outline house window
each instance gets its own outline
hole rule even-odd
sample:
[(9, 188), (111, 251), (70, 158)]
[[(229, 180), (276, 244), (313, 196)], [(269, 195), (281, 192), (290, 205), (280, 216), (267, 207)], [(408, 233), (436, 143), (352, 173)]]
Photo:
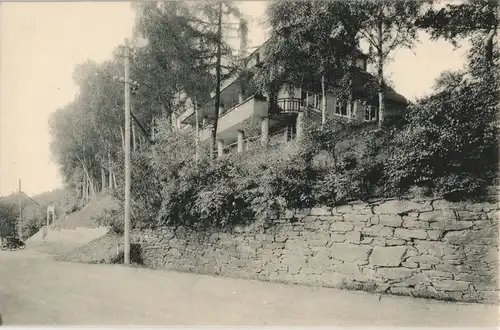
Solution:
[(362, 58), (357, 60), (357, 67), (362, 69), (366, 71), (366, 59)]
[(373, 122), (378, 120), (378, 107), (377, 107), (370, 105), (365, 107), (365, 116), (364, 121), (367, 122)]
[(349, 115), (346, 101), (337, 101), (334, 114), (343, 117), (349, 117)]

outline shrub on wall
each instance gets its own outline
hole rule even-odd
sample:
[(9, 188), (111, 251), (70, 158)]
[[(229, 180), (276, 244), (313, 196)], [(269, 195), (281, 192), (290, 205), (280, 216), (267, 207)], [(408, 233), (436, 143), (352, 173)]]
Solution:
[(383, 161), (390, 138), (389, 133), (385, 131), (380, 131), (358, 125), (352, 125), (335, 117), (326, 122), (323, 127), (311, 127), (307, 129), (302, 149), (307, 158), (311, 160), (311, 165), (317, 175), (314, 183), (313, 194), (316, 203), (326, 205), (334, 205), (353, 200), (367, 199), (381, 193), (387, 187), (383, 188)]
[(395, 187), (406, 189), (412, 185), (430, 188), (435, 194), (447, 196), (461, 196), (475, 193), (489, 184), (497, 171), (498, 147), (497, 128), (494, 124), (498, 108), (498, 93), (485, 85), (486, 81), (467, 81), (464, 76), (454, 76), (452, 81), (448, 81), (444, 91), (422, 100), (410, 108), (407, 126), (395, 137), (392, 150), (386, 164), (386, 168), (389, 180)]

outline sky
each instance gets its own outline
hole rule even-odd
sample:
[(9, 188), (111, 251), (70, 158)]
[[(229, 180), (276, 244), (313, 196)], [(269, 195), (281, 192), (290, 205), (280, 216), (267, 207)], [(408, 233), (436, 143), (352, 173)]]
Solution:
[[(73, 65), (91, 59), (99, 62), (110, 58), (112, 49), (132, 34), (134, 14), (128, 2), (53, 2), (48, 3), (5, 3), (1, 4), (0, 27), (0, 76), (0, 196), (7, 195), (18, 189), (18, 179), (22, 180), (22, 189), (26, 194), (32, 195), (58, 188), (62, 183), (57, 164), (53, 162), (50, 151), (50, 137), (48, 125), (50, 114), (58, 108), (73, 100), (78, 91), (72, 80)], [(442, 71), (463, 68), (465, 49), (454, 50), (450, 44), (444, 41), (433, 42), (423, 33), (419, 43), (411, 50), (398, 49), (393, 61), (386, 67), (388, 75), (398, 92), (412, 100), (430, 92), (434, 81)], [(267, 38), (260, 23), (265, 12), (266, 2), (256, 1), (246, 1), (239, 6), (250, 20), (249, 37), (249, 46), (259, 46)]]

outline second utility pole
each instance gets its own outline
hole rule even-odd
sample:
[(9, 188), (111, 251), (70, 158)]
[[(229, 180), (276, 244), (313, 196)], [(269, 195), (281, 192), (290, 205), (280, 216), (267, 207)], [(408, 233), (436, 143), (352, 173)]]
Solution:
[(21, 179), (19, 179), (19, 187), (18, 191), (19, 197), (19, 218), (18, 222), (17, 235), (14, 236), (17, 236), (19, 238), (21, 238), (21, 234), (22, 218), (22, 192), (21, 183)]
[(131, 145), (130, 136), (130, 93), (129, 60), (129, 44), (128, 39), (125, 39), (124, 60), (125, 78), (125, 91), (124, 89), (125, 97), (125, 129), (124, 137), (125, 143), (124, 157), (125, 159), (125, 194), (124, 217), (124, 264), (130, 264), (130, 201), (131, 179), (130, 149)]

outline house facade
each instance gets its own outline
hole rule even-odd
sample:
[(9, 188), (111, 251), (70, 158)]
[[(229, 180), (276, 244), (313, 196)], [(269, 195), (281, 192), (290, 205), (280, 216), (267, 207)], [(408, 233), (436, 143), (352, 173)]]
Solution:
[[(320, 87), (308, 87), (284, 84), (280, 87), (274, 99), (270, 100), (269, 96), (258, 93), (256, 87), (247, 81), (243, 83), (243, 78), (236, 72), (225, 76), (221, 81), (221, 96), (218, 114), (217, 143), (219, 156), (231, 151), (243, 152), (250, 141), (259, 140), (264, 144), (274, 142), (285, 142), (302, 137), (304, 120), (322, 121), (322, 108), (325, 104), (325, 117), (337, 117), (352, 122), (374, 124), (378, 122), (378, 101), (374, 103), (374, 98), (361, 94), (352, 95), (351, 102), (342, 101), (332, 89), (325, 92), (326, 102), (324, 103)], [(178, 117), (178, 127), (188, 126), (195, 127), (197, 122), (199, 126), (199, 140), (201, 144), (210, 144), (215, 112), (215, 93), (211, 93), (212, 98), (207, 102), (199, 107), (197, 117), (193, 107), (190, 107)], [(386, 93), (386, 118), (395, 115), (405, 107), (407, 100), (403, 97), (390, 89)], [(257, 67), (265, 61), (265, 44), (246, 57), (243, 63), (245, 69), (250, 70)], [(375, 78), (367, 72), (367, 56), (360, 54), (355, 66), (364, 78)]]

